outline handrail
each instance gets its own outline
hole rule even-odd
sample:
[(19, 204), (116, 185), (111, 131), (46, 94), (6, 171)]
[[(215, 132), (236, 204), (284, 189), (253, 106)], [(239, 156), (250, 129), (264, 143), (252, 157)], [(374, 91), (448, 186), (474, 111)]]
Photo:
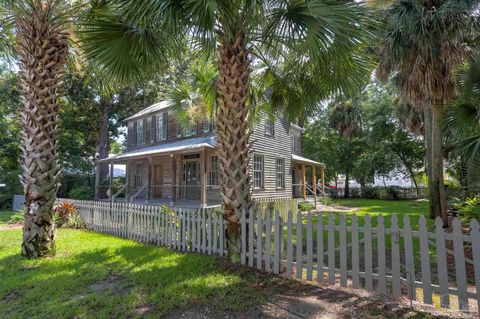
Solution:
[[(115, 201), (118, 196), (125, 190), (128, 184), (124, 184), (118, 192), (112, 196), (112, 200)], [(125, 196), (126, 198), (126, 195)]]
[(142, 192), (144, 191), (147, 186), (148, 188), (149, 184), (147, 183), (143, 186), (133, 195), (132, 196), (130, 199), (131, 204), (135, 198)]

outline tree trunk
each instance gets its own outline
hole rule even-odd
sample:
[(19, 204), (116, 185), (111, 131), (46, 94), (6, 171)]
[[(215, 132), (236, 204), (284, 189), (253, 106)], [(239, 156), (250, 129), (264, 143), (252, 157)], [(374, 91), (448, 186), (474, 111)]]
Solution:
[(16, 23), (20, 64), (19, 77), (21, 93), (20, 97), (21, 103), (19, 110), (22, 129), (21, 136), (21, 153), (20, 162), (22, 170), (21, 181), (24, 188), (25, 198), (25, 219), (23, 231), (22, 254), (28, 258), (35, 258), (55, 253), (55, 229), (53, 208), (60, 183), (60, 168), (57, 162), (58, 127), (59, 117), (58, 91), (62, 84), (67, 51), (67, 32), (59, 17), (55, 15), (55, 1), (41, 1), (35, 0), (25, 4), (31, 13), (16, 17)]
[(442, 103), (437, 103), (433, 109), (432, 116), (432, 168), (432, 183), (434, 188), (435, 194), (434, 212), (436, 216), (440, 216), (444, 222), (444, 226), (448, 227), (448, 222), (446, 198), (443, 173), (444, 175), (443, 162), (443, 113), (444, 107)]
[(216, 125), (217, 142), (218, 148), (217, 152), (220, 163), (221, 180), (220, 187), (224, 217), (227, 222), (227, 236), (229, 256), (230, 260), (238, 260), (241, 250), (241, 240), (240, 233), (241, 229), (239, 220), (243, 211), (248, 215), (251, 205), (251, 199), (249, 165), (249, 158), (251, 145), (250, 140), (251, 131), (250, 126), (250, 110), (246, 103), (249, 89), (250, 63), (244, 37), (238, 36), (234, 42), (224, 43), (219, 47), (219, 73), (217, 90), (219, 95), (218, 102), (218, 111)]
[[(109, 134), (109, 120), (111, 103), (109, 98), (101, 97), (100, 102), (100, 117), (98, 125), (99, 133), (99, 138), (97, 146), (98, 159), (103, 159), (108, 158), (109, 154), (110, 143)], [(104, 186), (104, 182), (109, 176), (109, 163), (102, 163), (98, 165), (99, 169), (99, 185), (100, 187), (96, 189), (96, 198), (106, 198), (106, 193), (107, 189), (100, 186)]]
[(349, 198), (350, 192), (349, 184), (350, 174), (349, 169), (347, 169), (345, 175), (345, 181), (344, 194), (344, 198)]
[(425, 133), (426, 155), (426, 172), (428, 185), (429, 207), (429, 214), (431, 219), (435, 218), (435, 211), (434, 204), (436, 200), (435, 197), (435, 190), (432, 181), (432, 139), (431, 141), (432, 133), (432, 109), (429, 107), (424, 107), (424, 123)]

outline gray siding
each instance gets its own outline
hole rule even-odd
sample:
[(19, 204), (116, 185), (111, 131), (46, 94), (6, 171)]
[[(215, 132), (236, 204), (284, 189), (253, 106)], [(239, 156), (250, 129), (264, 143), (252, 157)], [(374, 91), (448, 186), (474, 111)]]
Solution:
[[(292, 186), (291, 163), (292, 148), (290, 132), (291, 131), (289, 122), (285, 118), (281, 117), (274, 123), (274, 136), (269, 136), (265, 134), (265, 122), (267, 118), (264, 114), (258, 122), (254, 124), (252, 136), (253, 145), (251, 159), (250, 157), (251, 174), (253, 174), (253, 154), (260, 154), (264, 156), (264, 189), (253, 189), (252, 194), (252, 198), (292, 198)], [(285, 189), (276, 189), (276, 161), (277, 157), (282, 157), (285, 161)], [(253, 175), (252, 177), (252, 185), (253, 183)]]

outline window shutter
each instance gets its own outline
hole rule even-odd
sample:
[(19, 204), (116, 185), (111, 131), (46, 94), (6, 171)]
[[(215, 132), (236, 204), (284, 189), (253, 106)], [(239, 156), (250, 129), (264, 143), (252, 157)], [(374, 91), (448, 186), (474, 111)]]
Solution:
[(147, 136), (147, 119), (143, 119), (143, 125), (142, 138), (143, 144), (145, 144), (147, 139), (146, 134)]
[(157, 123), (156, 119), (157, 117), (158, 116), (154, 115), (152, 117), (152, 128), (151, 132), (152, 130), (152, 135), (151, 139), (152, 143), (157, 141), (156, 127)]
[(135, 120), (133, 124), (132, 145), (137, 145), (137, 123)]
[(163, 140), (165, 140), (167, 139), (168, 129), (168, 112), (163, 112), (163, 119), (162, 136)]

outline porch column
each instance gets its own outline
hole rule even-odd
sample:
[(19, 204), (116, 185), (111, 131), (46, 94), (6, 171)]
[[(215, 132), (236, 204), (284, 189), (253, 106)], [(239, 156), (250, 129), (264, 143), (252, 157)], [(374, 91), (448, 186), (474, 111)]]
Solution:
[(306, 191), (306, 179), (305, 164), (303, 163), (301, 167), (302, 183), (302, 192), (304, 200), (308, 199), (307, 198)]
[(325, 182), (324, 169), (325, 169), (322, 165), (321, 167), (321, 171), (322, 187), (322, 191), (325, 195)]
[(109, 187), (109, 192), (110, 202), (113, 202), (113, 189), (112, 187), (113, 183), (114, 167), (114, 163), (112, 160), (110, 163), (110, 170)]
[(176, 199), (176, 162), (175, 155), (173, 154), (171, 154), (172, 164), (172, 181), (171, 200), (171, 205), (173, 205), (175, 203)]
[(152, 158), (150, 155), (148, 158), (148, 184), (149, 184), (147, 188), (147, 200), (151, 199), (153, 197), (152, 194), (152, 175), (153, 177), (152, 170)]
[(125, 193), (125, 202), (129, 201), (128, 200), (128, 194), (130, 182), (129, 183), (130, 174), (129, 169), (130, 171), (130, 160), (127, 160), (125, 168), (125, 182), (126, 186), (124, 191)]
[(100, 187), (100, 164), (97, 163), (96, 165), (95, 176), (95, 198), (96, 200), (100, 199), (101, 190)]
[(207, 205), (206, 184), (207, 182), (207, 167), (206, 160), (207, 162), (206, 150), (204, 149), (201, 154), (200, 164), (201, 180), (201, 207), (206, 209)]
[(317, 189), (317, 174), (316, 176), (317, 171), (317, 167), (314, 165), (311, 166), (312, 170), (313, 180), (313, 184), (312, 186), (314, 195), (315, 207), (316, 209), (317, 201), (317, 193), (316, 195)]

